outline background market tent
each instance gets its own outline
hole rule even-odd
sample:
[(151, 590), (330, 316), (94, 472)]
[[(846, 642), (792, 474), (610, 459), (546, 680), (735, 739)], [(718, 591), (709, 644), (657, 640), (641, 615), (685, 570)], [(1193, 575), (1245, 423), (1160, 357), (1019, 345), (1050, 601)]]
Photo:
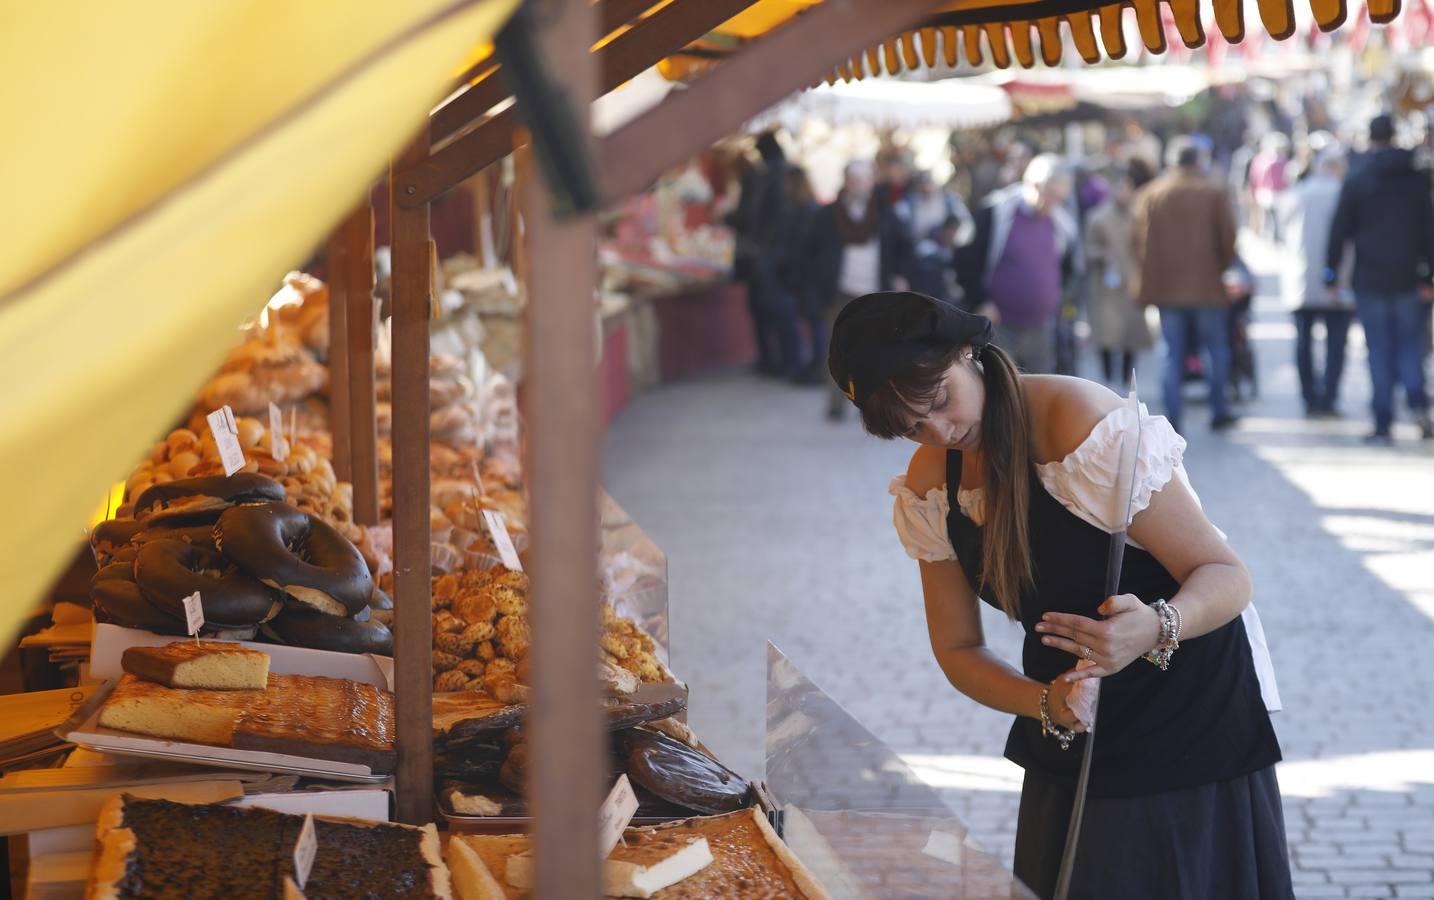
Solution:
[(760, 121), (783, 122), (805, 115), (817, 115), (837, 125), (853, 122), (861, 122), (884, 128), (913, 128), (934, 126), (956, 130), (992, 127), (1011, 118), (1012, 106), (1008, 94), (996, 86), (977, 83), (967, 79), (952, 78), (937, 81), (919, 82), (890, 79), (871, 79), (859, 82), (822, 85), (799, 94), (761, 117)]
[(280, 274), (302, 261), (379, 174), (451, 83), (460, 63), (503, 22), (518, 0), (311, 0), (255, 0), (241, 4), (86, 4), (61, 10), (44, 4), (11, 4), (0, 32), (0, 109), (10, 137), (0, 148), (0, 165), (9, 175), (0, 274), (0, 420), (0, 470), (7, 474), (7, 515), (0, 525), (0, 564), (7, 593), (0, 607), (0, 639), (7, 642), (82, 540), (81, 527), (150, 442), (175, 421), (236, 339), (236, 325), (257, 312)]

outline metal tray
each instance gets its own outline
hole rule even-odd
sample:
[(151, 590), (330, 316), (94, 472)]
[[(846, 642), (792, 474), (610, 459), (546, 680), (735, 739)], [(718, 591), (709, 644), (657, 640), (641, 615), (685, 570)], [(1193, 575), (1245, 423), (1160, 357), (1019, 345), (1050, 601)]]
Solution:
[(236, 749), (162, 739), (99, 727), (98, 722), (100, 708), (118, 683), (111, 680), (94, 693), (56, 732), (61, 739), (88, 749), (109, 754), (176, 761), (220, 768), (279, 773), (366, 784), (379, 784), (387, 781), (391, 775), (374, 773), (368, 766), (292, 755)]

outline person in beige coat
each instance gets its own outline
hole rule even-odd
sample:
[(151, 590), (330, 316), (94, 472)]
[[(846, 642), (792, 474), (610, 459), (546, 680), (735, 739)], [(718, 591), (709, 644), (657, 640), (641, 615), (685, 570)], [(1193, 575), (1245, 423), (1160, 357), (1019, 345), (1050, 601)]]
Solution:
[(1085, 228), (1085, 249), (1090, 285), (1092, 337), (1100, 353), (1104, 380), (1110, 386), (1124, 385), (1134, 367), (1136, 355), (1152, 348), (1153, 339), (1143, 306), (1136, 304), (1134, 293), (1137, 276), (1132, 244), (1132, 207), (1136, 186), (1129, 171), (1122, 167), (1111, 174), (1111, 196), (1088, 216)]
[(1134, 204), (1132, 244), (1140, 274), (1137, 302), (1158, 307), (1166, 352), (1163, 388), (1167, 419), (1180, 431), (1182, 406), (1183, 357), (1188, 338), (1194, 337), (1209, 357), (1208, 374), (1213, 431), (1227, 430), (1236, 422), (1227, 392), (1232, 357), (1229, 333), (1229, 298), (1223, 275), (1235, 262), (1236, 228), (1228, 197), (1221, 186), (1208, 177), (1206, 154), (1193, 140), (1182, 136), (1169, 142), (1170, 169), (1141, 190)]

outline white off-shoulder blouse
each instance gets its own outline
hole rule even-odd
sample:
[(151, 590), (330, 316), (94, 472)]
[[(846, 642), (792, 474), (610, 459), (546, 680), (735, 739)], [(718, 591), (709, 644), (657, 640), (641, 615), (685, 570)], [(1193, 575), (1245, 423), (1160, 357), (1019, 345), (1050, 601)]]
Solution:
[[(1110, 534), (1129, 527), (1135, 516), (1148, 507), (1154, 494), (1176, 477), (1197, 499), (1182, 462), (1187, 444), (1163, 416), (1151, 416), (1143, 403), (1140, 408), (1141, 442), (1136, 464), (1134, 490), (1127, 516), (1124, 501), (1116, 491), (1122, 435), (1133, 430), (1135, 413), (1123, 406), (1105, 415), (1076, 449), (1060, 461), (1037, 465), (1037, 474), (1046, 490), (1071, 513)], [(888, 490), (894, 498), (893, 525), (908, 556), (926, 563), (957, 559), (947, 528), (949, 501), (945, 483), (920, 496), (907, 486), (905, 473), (892, 479)], [(1252, 603), (1243, 614), (1267, 707), (1272, 711), (1281, 708), (1262, 625)], [(981, 490), (957, 489), (957, 499), (961, 512), (979, 526), (984, 523), (984, 499)], [(1128, 538), (1130, 546), (1140, 546)]]

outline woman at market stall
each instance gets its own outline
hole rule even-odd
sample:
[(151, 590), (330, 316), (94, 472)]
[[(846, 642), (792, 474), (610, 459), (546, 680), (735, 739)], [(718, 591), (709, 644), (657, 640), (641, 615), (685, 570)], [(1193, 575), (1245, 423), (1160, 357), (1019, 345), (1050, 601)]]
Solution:
[[(1006, 353), (991, 343), (991, 322), (912, 291), (861, 296), (849, 304), (834, 324), (829, 359), (830, 374), (860, 412), (870, 434), (917, 442), (907, 473), (892, 480), (895, 528), (909, 555), (919, 561), (930, 641), (937, 662), (956, 689), (983, 704), (1016, 715), (1004, 754), (1026, 770), (1016, 833), (1015, 873), (1043, 898), (1053, 894), (1087, 728), (1091, 679), (1100, 679), (1099, 729), (1070, 898), (1292, 898), (1280, 794), (1273, 767), (1280, 757), (1241, 614), (1253, 591), (1244, 565), (1203, 513), (1181, 465), (1185, 444), (1164, 418), (1132, 413), (1111, 390), (1076, 378), (1020, 374)], [(1021, 672), (985, 649), (978, 598), (1001, 610), (1025, 629)], [(1114, 495), (1122, 435), (1138, 427), (1141, 434), (1132, 501)], [(1104, 578), (1109, 535), (1129, 526), (1120, 594), (1104, 596)]]

